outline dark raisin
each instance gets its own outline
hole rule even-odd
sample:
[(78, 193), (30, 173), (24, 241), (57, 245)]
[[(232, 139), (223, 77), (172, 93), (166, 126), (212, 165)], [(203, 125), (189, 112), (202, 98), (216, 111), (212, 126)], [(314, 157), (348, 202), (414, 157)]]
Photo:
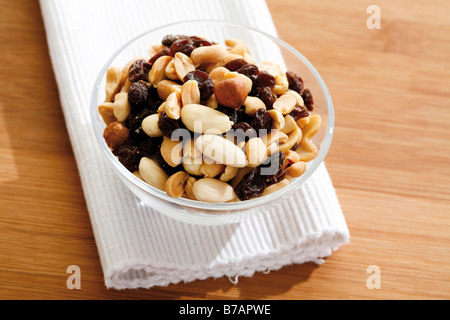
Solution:
[(188, 56), (190, 56), (191, 52), (196, 48), (193, 41), (189, 39), (179, 39), (175, 41), (174, 41), (170, 47), (169, 51), (169, 55), (174, 56), (178, 52), (180, 52)]
[(148, 90), (148, 94), (147, 105), (149, 109), (151, 109), (155, 114), (157, 111), (157, 110), (162, 103), (163, 102), (160, 98), (157, 92), (157, 89), (151, 85), (150, 85)]
[(139, 60), (134, 61), (130, 67), (129, 72), (129, 79), (131, 83), (137, 82), (137, 81), (141, 80), (148, 81), (148, 75), (151, 68), (151, 65), (144, 60), (143, 59), (139, 59)]
[(259, 197), (263, 193), (265, 186), (264, 180), (261, 176), (258, 168), (255, 168), (242, 178), (240, 182), (236, 185), (235, 190), (236, 194), (240, 200), (248, 200), (255, 197)]
[(247, 64), (249, 65), (244, 66), (237, 70), (237, 72), (246, 76), (252, 80), (252, 89), (250, 93), (250, 95), (254, 96), (257, 95), (257, 87), (255, 84), (257, 78), (260, 72), (257, 66), (252, 64)]
[(186, 39), (189, 37), (185, 35), (165, 35), (162, 40), (162, 44), (167, 47), (169, 47), (177, 40), (182, 39)]
[(303, 99), (304, 103), (304, 104), (308, 110), (309, 111), (313, 111), (313, 103), (314, 105), (313, 97), (309, 89), (304, 89), (301, 95)]
[(235, 59), (225, 64), (225, 66), (224, 67), (231, 71), (236, 71), (249, 64), (243, 59)]
[(263, 134), (265, 131), (267, 134), (267, 130), (270, 130), (272, 126), (272, 118), (269, 112), (262, 108), (257, 110), (255, 116), (251, 122), (251, 126), (255, 129), (258, 134), (258, 136)]
[(195, 70), (195, 71), (188, 72), (183, 79), (184, 83), (185, 82), (189, 80), (193, 80), (197, 81), (200, 93), (200, 99), (203, 101), (207, 100), (214, 92), (214, 85), (212, 81), (212, 80), (207, 73), (200, 70)]
[(273, 105), (275, 101), (275, 97), (270, 87), (258, 87), (257, 90), (257, 97), (258, 97), (263, 101), (266, 106), (267, 110), (269, 110), (273, 109)]
[(272, 88), (274, 87), (276, 82), (274, 77), (269, 73), (265, 71), (261, 71), (258, 75), (255, 81), (254, 85), (257, 87), (267, 87)]
[(160, 51), (159, 52), (152, 56), (148, 62), (151, 65), (153, 65), (155, 61), (159, 58), (163, 56), (165, 56), (169, 55), (169, 51), (168, 49), (164, 49)]
[(128, 101), (132, 109), (141, 108), (141, 107), (146, 105), (148, 98), (148, 87), (142, 82), (134, 82), (130, 87), (128, 93)]
[(241, 141), (243, 140), (247, 141), (252, 138), (257, 137), (257, 133), (256, 132), (249, 123), (245, 122), (241, 122), (239, 123), (238, 123), (233, 126), (234, 132), (233, 131), (234, 136), (238, 138), (240, 142)]
[(294, 73), (290, 71), (289, 70), (286, 74), (288, 81), (289, 85), (289, 89), (293, 90), (299, 93), (300, 94), (303, 90), (303, 82), (302, 78), (298, 76)]
[(171, 138), (172, 134), (175, 130), (180, 128), (180, 125), (178, 121), (169, 117), (166, 113), (167, 112), (162, 112), (159, 117), (158, 124), (159, 127), (162, 133), (165, 137)]
[(118, 149), (117, 153), (119, 162), (127, 168), (131, 172), (135, 171), (138, 167), (141, 157), (139, 153), (139, 149), (137, 146), (127, 145), (123, 145)]
[(306, 107), (301, 107), (297, 105), (297, 106), (293, 107), (295, 108), (288, 114), (296, 121), (302, 118), (310, 116), (309, 115), (309, 113)]
[(260, 173), (263, 178), (264, 182), (266, 186), (279, 182), (285, 178), (286, 174), (286, 170), (283, 169), (283, 165), (285, 161), (285, 154), (280, 151), (273, 154), (263, 162), (260, 166)]
[(231, 108), (226, 107), (221, 105), (219, 105), (215, 110), (223, 113), (226, 114), (233, 123), (238, 123), (239, 116), (238, 111), (238, 110)]
[(196, 36), (190, 36), (189, 39), (190, 40), (192, 41), (195, 47), (210, 46), (213, 44), (213, 43), (203, 38)]
[(162, 138), (156, 138), (146, 137), (141, 140), (139, 144), (139, 150), (142, 156), (149, 157), (153, 156), (158, 151), (160, 147), (162, 142)]
[(155, 113), (153, 110), (147, 108), (142, 110), (134, 112), (128, 117), (127, 122), (127, 127), (128, 127), (130, 131), (130, 135), (136, 143), (140, 143), (141, 139), (146, 137), (146, 135), (144, 131), (143, 133), (142, 126), (142, 121), (148, 116)]

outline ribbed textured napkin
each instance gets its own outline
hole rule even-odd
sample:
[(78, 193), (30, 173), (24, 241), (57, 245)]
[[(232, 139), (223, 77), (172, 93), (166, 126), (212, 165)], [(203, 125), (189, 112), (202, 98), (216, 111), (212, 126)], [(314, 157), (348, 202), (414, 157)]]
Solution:
[(311, 261), (319, 263), (349, 239), (349, 232), (326, 168), (323, 164), (302, 188), (289, 197), (279, 206), (235, 224), (212, 226), (193, 225), (172, 219), (140, 204), (115, 175), (98, 146), (92, 131), (89, 116), (90, 93), (97, 75), (108, 58), (126, 41), (143, 32), (161, 25), (182, 20), (211, 19), (240, 23), (276, 35), (276, 31), (266, 4), (263, 0), (244, 1), (236, 0), (152, 0), (117, 1), (105, 0), (40, 0), (41, 8), (46, 30), (49, 49), (67, 127), (77, 163), (107, 287), (119, 289), (134, 288), (147, 288), (214, 277), (252, 276), (254, 272), (276, 270), (286, 265)]

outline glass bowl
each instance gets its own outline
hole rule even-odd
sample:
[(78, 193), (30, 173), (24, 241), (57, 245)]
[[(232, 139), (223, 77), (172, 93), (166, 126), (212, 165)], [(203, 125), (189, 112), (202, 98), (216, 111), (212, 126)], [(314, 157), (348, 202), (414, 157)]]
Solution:
[[(92, 94), (90, 106), (91, 119), (95, 135), (101, 149), (119, 177), (128, 188), (137, 196), (138, 205), (149, 206), (153, 209), (171, 217), (189, 223), (205, 225), (214, 225), (236, 223), (256, 214), (260, 214), (285, 200), (288, 195), (294, 192), (314, 173), (324, 159), (331, 144), (334, 126), (334, 113), (331, 97), (325, 84), (318, 72), (306, 58), (289, 44), (273, 36), (245, 26), (226, 22), (197, 20), (180, 22), (162, 26), (146, 32), (125, 43), (106, 63), (96, 79)], [(292, 180), (290, 184), (283, 188), (266, 196), (244, 201), (223, 203), (210, 203), (181, 198), (172, 198), (162, 191), (151, 186), (138, 178), (124, 167), (112, 153), (105, 142), (103, 135), (105, 125), (98, 111), (98, 107), (105, 99), (106, 70), (112, 65), (122, 67), (133, 58), (147, 56), (148, 48), (154, 44), (160, 44), (163, 37), (169, 34), (181, 34), (202, 36), (218, 43), (224, 44), (225, 39), (236, 38), (243, 40), (251, 50), (253, 57), (258, 63), (265, 60), (276, 62), (286, 71), (291, 71), (302, 77), (305, 87), (310, 89), (314, 99), (314, 109), (313, 114), (318, 114), (322, 117), (321, 127), (312, 140), (319, 150), (317, 157), (307, 163), (306, 171), (299, 177)]]

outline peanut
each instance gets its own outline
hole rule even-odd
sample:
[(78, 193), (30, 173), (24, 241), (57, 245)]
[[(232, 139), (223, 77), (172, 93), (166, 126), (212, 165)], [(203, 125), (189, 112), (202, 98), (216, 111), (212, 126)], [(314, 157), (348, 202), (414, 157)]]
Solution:
[(112, 122), (117, 121), (117, 119), (114, 114), (113, 102), (104, 102), (98, 107), (98, 111), (102, 118), (105, 124), (108, 125)]
[(228, 53), (225, 47), (221, 45), (214, 45), (210, 46), (204, 46), (194, 49), (191, 53), (190, 57), (192, 61), (196, 67), (207, 64), (216, 63), (220, 63), (225, 57)]
[(180, 52), (175, 53), (174, 61), (174, 65), (175, 71), (177, 76), (180, 81), (183, 81), (184, 76), (188, 73), (195, 70), (196, 69), (191, 59), (186, 55)]
[(275, 129), (281, 130), (284, 128), (285, 124), (285, 117), (279, 111), (275, 109), (272, 109), (268, 111), (271, 116), (272, 120), (272, 127), (270, 128)]
[(292, 95), (288, 94), (283, 94), (275, 101), (273, 105), (273, 109), (280, 111), (283, 115), (287, 115), (288, 114), (295, 108), (296, 104), (296, 100)]
[(239, 169), (240, 168), (230, 166), (226, 166), (225, 170), (222, 173), (219, 178), (219, 180), (226, 182), (227, 182), (234, 178), (236, 175)]
[(204, 134), (196, 139), (195, 145), (202, 153), (204, 155), (218, 163), (232, 166), (237, 167), (245, 167), (247, 163), (245, 153), (237, 146), (230, 141), (222, 137), (211, 134)]
[(151, 115), (146, 117), (142, 122), (142, 128), (143, 130), (148, 136), (153, 137), (162, 137), (163, 135), (158, 125), (159, 115), (160, 114), (153, 114)]
[(213, 131), (217, 133), (224, 133), (230, 129), (234, 123), (231, 121), (227, 115), (223, 113), (202, 105), (196, 104), (189, 104), (184, 106), (181, 110), (181, 119), (183, 123), (190, 131), (198, 133), (204, 133), (207, 131)]
[(210, 178), (203, 178), (198, 180), (194, 183), (192, 187), (192, 191), (195, 197), (196, 198), (201, 201), (213, 203), (220, 203), (230, 201), (234, 199), (236, 195), (233, 189), (230, 185), (225, 182), (216, 179)]
[(200, 171), (204, 177), (209, 178), (213, 178), (220, 174), (225, 170), (226, 166), (222, 164), (219, 164), (215, 162), (209, 163), (210, 162), (205, 162), (201, 165), (200, 170)]
[(171, 197), (176, 198), (180, 197), (184, 194), (187, 181), (190, 177), (189, 174), (183, 171), (178, 171), (178, 172), (170, 176), (167, 180), (165, 184), (165, 190), (167, 194)]
[(248, 162), (249, 167), (256, 167), (260, 165), (266, 158), (267, 154), (267, 148), (263, 141), (262, 142), (261, 138), (255, 137), (257, 138), (253, 138), (249, 139), (245, 146), (245, 150)]
[(258, 110), (262, 108), (262, 109), (266, 109), (266, 105), (265, 104), (262, 100), (257, 97), (251, 96), (247, 96), (243, 104), (245, 108), (245, 113), (250, 116), (254, 117), (257, 111)]
[(277, 191), (289, 185), (290, 181), (287, 179), (283, 179), (283, 180), (277, 183), (271, 185), (265, 188), (265, 189), (261, 195), (261, 196), (265, 196), (272, 193)]
[(131, 112), (131, 107), (128, 101), (128, 94), (123, 92), (119, 93), (115, 95), (115, 100), (113, 106), (113, 110), (114, 114), (118, 121), (122, 122), (126, 121)]
[(189, 177), (186, 184), (185, 188), (185, 192), (188, 198), (192, 200), (197, 200), (197, 199), (194, 194), (192, 190), (193, 185), (196, 181), (197, 180), (193, 177)]
[(181, 97), (179, 93), (177, 92), (173, 92), (167, 97), (165, 109), (166, 114), (172, 119), (177, 120), (180, 118), (181, 110)]
[(167, 100), (167, 98), (171, 93), (176, 92), (177, 92), (181, 93), (181, 89), (182, 87), (177, 82), (170, 80), (164, 80), (160, 81), (157, 87), (157, 91), (158, 95), (163, 101)]
[(179, 80), (178, 76), (176, 72), (174, 60), (173, 58), (167, 65), (165, 69), (165, 76), (169, 79), (174, 81), (178, 81)]
[(154, 63), (149, 73), (149, 82), (156, 88), (161, 81), (166, 79), (165, 70), (167, 66), (172, 59), (172, 57), (170, 56), (160, 56)]
[(305, 171), (306, 169), (306, 163), (302, 161), (301, 161), (293, 164), (288, 167), (287, 167), (286, 171), (288, 175), (294, 178), (297, 177), (301, 176)]
[(181, 90), (181, 97), (182, 105), (184, 106), (190, 104), (200, 104), (200, 91), (198, 86), (198, 82), (194, 80), (188, 80), (182, 85)]
[(106, 78), (105, 93), (106, 95), (105, 102), (111, 102), (116, 94), (119, 92), (120, 88), (121, 74), (121, 70), (119, 67), (115, 66), (111, 66), (107, 69), (106, 74)]
[(174, 141), (167, 137), (164, 137), (160, 148), (161, 154), (163, 158), (171, 167), (175, 167), (179, 165), (181, 163), (182, 157), (182, 143), (178, 141)]
[(157, 162), (147, 157), (143, 157), (140, 161), (139, 166), (139, 172), (145, 182), (154, 187), (161, 190), (165, 191), (165, 186), (168, 176), (164, 171), (157, 163)]
[(317, 156), (318, 150), (317, 146), (311, 141), (312, 137), (316, 134), (320, 127), (321, 123), (321, 119), (320, 115), (314, 115), (310, 117), (310, 122), (300, 130), (303, 134), (301, 142), (299, 146), (296, 151), (300, 156), (301, 161), (307, 162), (313, 159)]

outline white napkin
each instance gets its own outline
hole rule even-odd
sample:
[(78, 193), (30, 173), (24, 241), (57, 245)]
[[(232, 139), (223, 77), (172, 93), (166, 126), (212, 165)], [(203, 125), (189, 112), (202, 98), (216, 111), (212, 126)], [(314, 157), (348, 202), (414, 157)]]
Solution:
[(286, 265), (311, 261), (319, 263), (349, 239), (349, 232), (326, 168), (323, 164), (300, 190), (291, 196), (280, 206), (236, 224), (216, 226), (200, 226), (177, 221), (140, 204), (115, 175), (98, 146), (93, 134), (89, 118), (90, 95), (96, 76), (107, 59), (127, 40), (143, 32), (161, 25), (181, 20), (204, 19), (214, 19), (240, 23), (275, 35), (276, 33), (267, 5), (263, 0), (244, 1), (236, 0), (136, 0), (132, 1), (108, 0), (40, 0), (51, 58), (66, 122), (77, 163), (107, 287), (119, 289), (134, 288), (147, 288), (214, 277), (252, 276), (254, 272), (276, 270)]

